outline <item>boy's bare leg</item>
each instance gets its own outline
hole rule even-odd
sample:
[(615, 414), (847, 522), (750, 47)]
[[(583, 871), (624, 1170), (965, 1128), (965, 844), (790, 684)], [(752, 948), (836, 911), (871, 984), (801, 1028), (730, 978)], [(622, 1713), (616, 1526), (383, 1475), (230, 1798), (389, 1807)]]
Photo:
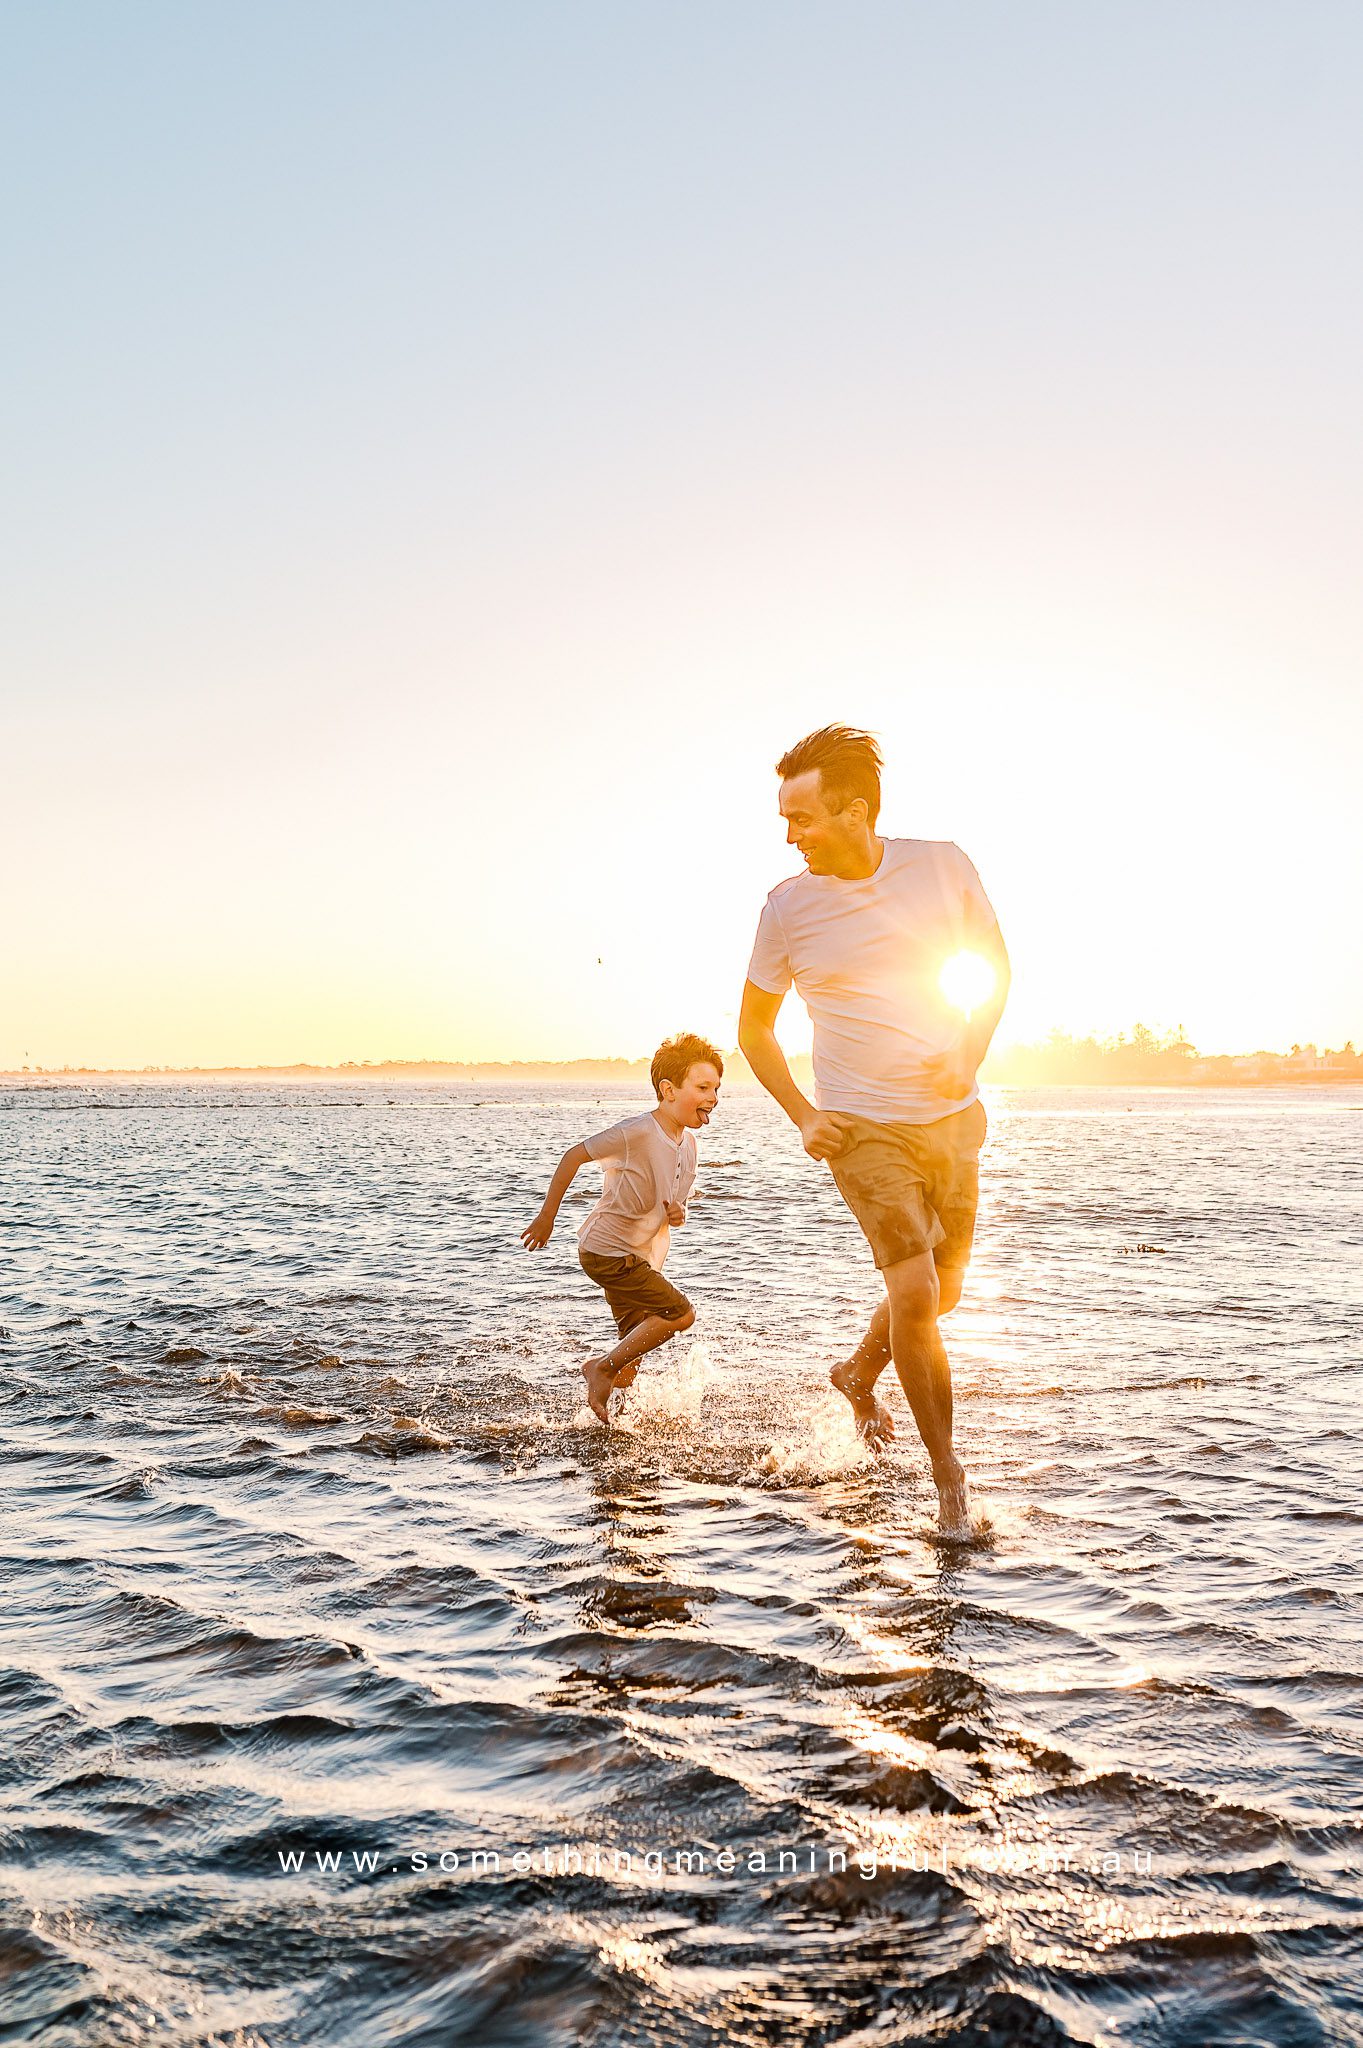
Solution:
[(581, 1368), (586, 1382), (588, 1406), (603, 1423), (609, 1423), (607, 1404), (611, 1391), (631, 1384), (637, 1374), (637, 1360), (694, 1324), (694, 1312), (690, 1310), (685, 1316), (669, 1321), (655, 1315), (649, 1317), (623, 1338), (608, 1355), (590, 1357)]

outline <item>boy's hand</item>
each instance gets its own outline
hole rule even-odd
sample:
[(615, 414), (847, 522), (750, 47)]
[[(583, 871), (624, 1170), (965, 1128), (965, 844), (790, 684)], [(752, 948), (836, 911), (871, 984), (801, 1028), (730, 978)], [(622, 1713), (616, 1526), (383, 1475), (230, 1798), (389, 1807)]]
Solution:
[(686, 1211), (681, 1205), (675, 1202), (667, 1202), (665, 1209), (666, 1222), (671, 1226), (676, 1227), (683, 1225), (686, 1219)]
[(548, 1242), (553, 1230), (556, 1218), (554, 1214), (542, 1210), (521, 1234), (521, 1241), (526, 1248), (533, 1251), (542, 1248)]

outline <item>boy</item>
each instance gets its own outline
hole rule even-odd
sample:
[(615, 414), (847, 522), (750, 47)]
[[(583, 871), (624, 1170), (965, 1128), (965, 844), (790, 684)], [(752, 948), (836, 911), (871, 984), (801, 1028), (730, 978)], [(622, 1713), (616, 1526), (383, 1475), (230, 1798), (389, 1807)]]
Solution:
[(657, 1108), (629, 1118), (568, 1148), (556, 1167), (539, 1214), (520, 1236), (532, 1252), (548, 1243), (562, 1199), (579, 1169), (593, 1158), (604, 1167), (603, 1192), (579, 1230), (579, 1258), (585, 1272), (604, 1292), (622, 1341), (607, 1355), (593, 1355), (582, 1366), (589, 1408), (608, 1427), (610, 1393), (634, 1382), (640, 1357), (692, 1326), (696, 1315), (689, 1301), (662, 1276), (672, 1228), (683, 1224), (696, 1172), (695, 1130), (707, 1125), (716, 1107), (724, 1061), (713, 1045), (693, 1034), (680, 1034), (660, 1046), (650, 1066)]

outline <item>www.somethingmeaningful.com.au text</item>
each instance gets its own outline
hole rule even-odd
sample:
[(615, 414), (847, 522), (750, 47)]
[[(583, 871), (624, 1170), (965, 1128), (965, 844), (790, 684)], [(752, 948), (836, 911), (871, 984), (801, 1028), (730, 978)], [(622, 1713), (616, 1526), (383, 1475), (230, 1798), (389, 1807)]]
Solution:
[(277, 1851), (282, 1873), (359, 1876), (396, 1872), (498, 1876), (663, 1878), (705, 1875), (760, 1877), (857, 1874), (869, 1883), (884, 1871), (949, 1874), (954, 1870), (1149, 1878), (1153, 1871), (1152, 1852), (1055, 1844), (948, 1845), (942, 1841), (930, 1847), (848, 1848), (830, 1845), (778, 1849), (698, 1847), (642, 1850), (566, 1845), (513, 1850), (413, 1850), (392, 1861), (392, 1852), (354, 1849), (294, 1849)]

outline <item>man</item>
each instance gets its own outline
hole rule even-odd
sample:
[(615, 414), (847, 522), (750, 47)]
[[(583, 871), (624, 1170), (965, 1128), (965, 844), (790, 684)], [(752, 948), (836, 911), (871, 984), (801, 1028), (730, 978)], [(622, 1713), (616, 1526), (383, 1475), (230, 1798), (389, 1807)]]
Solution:
[[(850, 1403), (859, 1431), (875, 1449), (894, 1433), (891, 1418), (874, 1394), (876, 1379), (892, 1357), (929, 1457), (938, 1491), (940, 1533), (953, 1541), (970, 1536), (967, 1479), (952, 1443), (952, 1384), (937, 1320), (958, 1302), (971, 1246), (978, 1192), (977, 1161), (986, 1125), (975, 1076), (1006, 1002), (1010, 968), (997, 921), (971, 862), (954, 843), (878, 837), (881, 753), (869, 733), (832, 725), (803, 739), (776, 764), (788, 843), (799, 848), (806, 870), (772, 890), (761, 916), (741, 1008), (739, 1044), (756, 1076), (796, 1125), (810, 1157), (827, 1162), (882, 1271), (886, 1294), (856, 1352), (829, 1375)], [(793, 983), (805, 1002), (814, 1027), (815, 1107), (798, 1089), (774, 1032), (783, 997)], [(989, 964), (993, 985), (968, 1015), (952, 1004), (942, 985), (942, 968), (962, 951)]]

